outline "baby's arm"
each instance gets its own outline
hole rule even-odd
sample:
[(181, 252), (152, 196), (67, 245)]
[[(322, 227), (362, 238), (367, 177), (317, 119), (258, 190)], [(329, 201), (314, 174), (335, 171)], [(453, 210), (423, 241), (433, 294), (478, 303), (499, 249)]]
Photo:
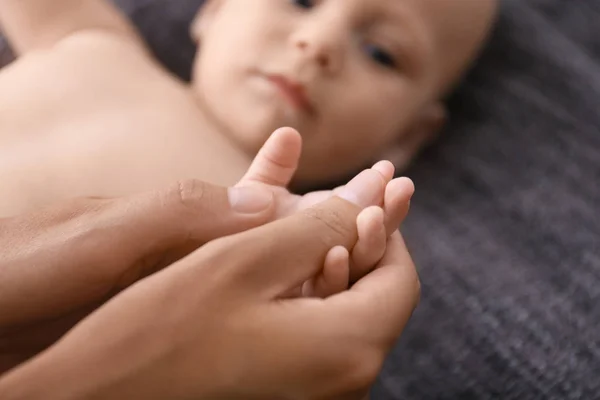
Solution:
[(101, 0), (0, 0), (0, 26), (8, 39), (17, 55), (23, 54), (33, 50), (51, 47), (72, 34), (82, 31), (102, 31), (117, 34), (137, 44), (143, 49), (143, 43), (139, 38), (135, 29), (132, 25), (118, 10), (114, 5), (107, 1)]

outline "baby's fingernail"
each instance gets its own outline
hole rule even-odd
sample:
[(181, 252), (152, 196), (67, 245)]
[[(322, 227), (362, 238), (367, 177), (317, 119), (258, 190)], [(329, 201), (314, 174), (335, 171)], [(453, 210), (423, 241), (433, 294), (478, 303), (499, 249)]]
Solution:
[(273, 195), (269, 190), (252, 187), (237, 187), (228, 189), (228, 195), (230, 204), (233, 210), (245, 214), (255, 214), (263, 211), (270, 207), (273, 202)]
[(363, 208), (373, 205), (378, 205), (381, 201), (383, 188), (382, 187), (383, 183), (381, 174), (373, 169), (369, 169), (362, 172), (353, 179), (343, 188), (339, 191), (338, 196)]

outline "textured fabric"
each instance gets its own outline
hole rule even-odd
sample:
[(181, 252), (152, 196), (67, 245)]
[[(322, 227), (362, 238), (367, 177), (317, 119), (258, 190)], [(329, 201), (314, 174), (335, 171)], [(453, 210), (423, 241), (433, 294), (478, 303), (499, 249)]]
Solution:
[[(505, 0), (499, 23), (488, 50), (451, 102), (452, 120), (443, 139), (423, 156), (407, 174), (416, 181), (417, 194), (403, 231), (419, 267), (423, 283), (423, 298), (414, 318), (388, 361), (372, 396), (375, 400), (472, 399), (600, 399), (600, 185), (600, 0)], [(117, 0), (132, 16), (163, 62), (183, 77), (188, 76), (194, 49), (188, 38), (188, 25), (202, 0)]]
[(409, 218), (403, 229), (424, 280), (422, 303), (390, 359), (374, 393), (375, 399), (600, 399), (600, 111), (600, 3), (596, 0), (506, 0), (496, 33), (483, 59), (451, 102), (453, 120), (445, 139), (425, 155), (409, 172), (418, 189)]

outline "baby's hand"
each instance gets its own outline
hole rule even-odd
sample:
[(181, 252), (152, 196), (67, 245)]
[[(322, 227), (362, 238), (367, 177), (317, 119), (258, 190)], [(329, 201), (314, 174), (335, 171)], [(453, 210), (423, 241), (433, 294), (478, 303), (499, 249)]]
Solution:
[[(369, 198), (357, 199), (356, 203), (364, 207), (370, 205), (375, 207), (366, 208), (357, 219), (358, 241), (350, 252), (343, 248), (333, 248), (327, 256), (322, 273), (289, 295), (293, 297), (301, 295), (325, 297), (346, 289), (351, 282), (355, 282), (371, 270), (384, 255), (388, 238), (398, 227), (407, 214), (410, 200), (414, 192), (414, 186), (411, 180), (407, 178), (394, 179), (394, 166), (389, 162), (383, 161), (357, 175), (348, 185), (358, 185)], [(340, 187), (332, 191), (319, 191), (300, 196), (290, 193), (287, 188), (297, 168), (300, 156), (302, 139), (298, 132), (290, 128), (283, 128), (274, 132), (259, 152), (245, 176), (239, 181), (238, 186), (257, 185), (265, 186), (272, 190), (275, 198), (277, 211), (276, 218), (282, 218), (304, 209), (309, 208), (342, 192), (346, 186)]]
[[(383, 257), (386, 251), (388, 238), (394, 233), (406, 216), (408, 211), (410, 200), (414, 192), (414, 187), (410, 179), (399, 179), (390, 181), (386, 188), (383, 208), (375, 206), (367, 208), (360, 213), (357, 220), (358, 241), (350, 252), (345, 247), (336, 247), (330, 250), (325, 260), (323, 269), (319, 275), (312, 280), (305, 283), (302, 289), (302, 295), (306, 297), (319, 297), (324, 298), (341, 292), (348, 289), (349, 284), (353, 284), (371, 271)], [(387, 167), (387, 163), (380, 163), (373, 168)]]
[[(275, 198), (276, 206), (276, 219), (285, 217), (318, 204), (339, 193), (344, 187), (332, 190), (312, 192), (301, 196), (290, 193), (287, 188), (297, 169), (302, 147), (302, 138), (298, 132), (290, 128), (281, 128), (274, 132), (260, 150), (244, 177), (238, 182), (237, 186), (248, 186), (257, 185), (265, 187), (271, 190)], [(386, 187), (392, 179), (394, 174), (394, 166), (388, 162), (380, 162), (369, 170), (364, 171), (352, 181), (361, 180), (359, 186), (369, 186), (360, 191), (368, 197), (355, 201), (363, 207), (374, 205), (379, 205), (385, 208), (394, 207), (394, 204), (385, 203)], [(386, 200), (395, 201), (393, 196)]]

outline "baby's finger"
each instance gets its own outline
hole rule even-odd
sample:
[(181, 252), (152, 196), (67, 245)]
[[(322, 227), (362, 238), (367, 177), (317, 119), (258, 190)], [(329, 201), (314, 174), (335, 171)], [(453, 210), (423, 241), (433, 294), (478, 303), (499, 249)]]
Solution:
[(295, 130), (291, 128), (282, 128), (275, 131), (265, 143), (256, 156), (247, 172), (237, 185), (242, 186), (254, 183), (261, 183), (274, 186), (286, 187), (290, 182), (296, 171), (301, 154), (302, 144), (302, 139), (299, 133)]
[(381, 174), (384, 178), (386, 182), (390, 182), (393, 178), (395, 173), (395, 168), (393, 164), (389, 161), (380, 161), (373, 166), (372, 169), (374, 169), (381, 173)]
[(371, 207), (362, 211), (357, 218), (358, 241), (352, 251), (351, 256), (350, 282), (355, 282), (371, 271), (374, 267), (381, 259), (385, 253), (387, 238), (388, 237), (384, 223), (385, 218), (384, 211), (379, 207)]
[(410, 201), (415, 191), (414, 183), (408, 178), (398, 178), (391, 181), (386, 187), (384, 198), (385, 224), (388, 237), (398, 230), (400, 225), (407, 216), (410, 206)]
[[(418, 303), (420, 295), (420, 286), (417, 271), (400, 233), (396, 232), (387, 240), (386, 253), (375, 270), (353, 285), (350, 290), (329, 298), (327, 302), (330, 307), (322, 320), (334, 319), (330, 322), (349, 335), (353, 335), (361, 340), (365, 340), (372, 345), (377, 343), (385, 354), (397, 340)], [(365, 322), (359, 324), (355, 322), (360, 320)]]
[[(376, 205), (383, 206), (384, 202), (385, 188), (390, 182), (393, 178), (395, 171), (394, 165), (387, 161), (380, 161), (369, 169), (378, 172), (383, 180), (384, 186), (381, 198), (381, 202)], [(338, 195), (343, 192), (345, 186), (343, 185), (337, 187), (330, 192), (322, 192), (320, 193), (323, 197), (323, 200), (330, 196), (327, 194), (330, 193), (334, 195)]]
[(304, 285), (303, 292), (303, 297), (314, 297), (325, 298), (342, 292), (348, 289), (349, 281), (349, 252), (344, 246), (337, 246), (330, 250), (325, 259), (324, 266), (322, 272), (313, 279), (309, 281)]

